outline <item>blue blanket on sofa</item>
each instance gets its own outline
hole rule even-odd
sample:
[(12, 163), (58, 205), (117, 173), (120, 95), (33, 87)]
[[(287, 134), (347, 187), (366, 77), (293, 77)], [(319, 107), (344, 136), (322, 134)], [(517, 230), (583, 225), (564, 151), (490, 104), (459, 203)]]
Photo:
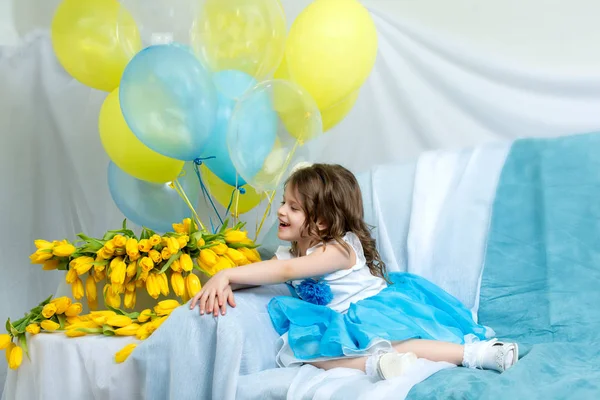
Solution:
[(517, 341), (521, 347), (521, 361), (513, 368), (503, 374), (459, 368), (441, 371), (413, 388), (408, 399), (480, 399), (485, 398), (600, 399), (600, 134), (595, 133), (555, 139), (522, 140), (515, 142), (505, 163), (497, 189), (488, 239), (481, 290), (480, 323), (494, 328), (499, 337)]

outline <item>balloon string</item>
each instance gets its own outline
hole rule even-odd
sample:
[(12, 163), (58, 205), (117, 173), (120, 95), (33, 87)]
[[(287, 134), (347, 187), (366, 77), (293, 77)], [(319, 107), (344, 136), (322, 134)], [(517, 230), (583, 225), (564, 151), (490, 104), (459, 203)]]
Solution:
[(177, 179), (168, 185), (173, 188), (184, 201), (189, 208), (194, 218), (202, 230), (206, 230), (206, 229), (195, 209), (191, 203), (179, 181)]
[(213, 201), (207, 188), (202, 179), (199, 167), (202, 163), (202, 159), (196, 159), (194, 162), (194, 169), (200, 184), (204, 199), (206, 203), (210, 203), (221, 224), (223, 224), (223, 220), (219, 213), (217, 208)]
[[(280, 173), (276, 180), (275, 187), (278, 187), (283, 177), (283, 175), (287, 169), (296, 150), (301, 144), (300, 140), (297, 140), (294, 145), (287, 157), (282, 168)], [(267, 207), (259, 225), (256, 231), (255, 238), (255, 242), (258, 238), (259, 234), (270, 211), (272, 204), (276, 191), (276, 189), (274, 189), (269, 197), (269, 201)]]

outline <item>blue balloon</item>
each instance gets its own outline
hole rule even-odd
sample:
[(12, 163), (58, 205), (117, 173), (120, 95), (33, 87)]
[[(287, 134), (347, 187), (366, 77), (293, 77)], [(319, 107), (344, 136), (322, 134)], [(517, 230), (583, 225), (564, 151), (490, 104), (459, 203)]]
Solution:
[(176, 44), (150, 46), (137, 53), (127, 66), (120, 82), (119, 97), (124, 118), (132, 131), (140, 141), (153, 150), (168, 157), (184, 160), (192, 160), (196, 158), (206, 143), (214, 126), (217, 109), (217, 94), (210, 75), (194, 54), (184, 47)]
[(247, 183), (254, 186), (254, 182), (248, 180), (253, 177), (263, 169), (263, 165), (267, 157), (273, 149), (278, 136), (279, 117), (272, 99), (271, 94), (262, 87), (257, 86), (250, 91), (237, 103), (231, 118), (227, 135), (227, 144), (230, 156), (239, 174), (245, 177)]
[[(238, 175), (229, 155), (229, 151), (227, 145), (227, 133), (231, 117), (237, 101), (242, 97), (245, 92), (253, 87), (257, 82), (253, 77), (243, 72), (235, 70), (225, 70), (213, 74), (213, 81), (217, 90), (218, 100), (218, 108), (216, 122), (211, 134), (210, 139), (205, 146), (199, 156), (210, 170), (223, 181), (231, 186), (241, 186), (246, 183), (244, 179)], [(263, 101), (268, 101), (268, 98), (264, 98)]]
[[(140, 180), (131, 176), (123, 171), (111, 161), (108, 167), (108, 185), (113, 200), (125, 217), (134, 223), (161, 232), (172, 231), (172, 223), (178, 223), (183, 219), (191, 216), (191, 211), (175, 190), (168, 185), (170, 183), (158, 184)], [(192, 163), (186, 163), (183, 170), (182, 177), (178, 179), (193, 206), (196, 206), (200, 188)]]

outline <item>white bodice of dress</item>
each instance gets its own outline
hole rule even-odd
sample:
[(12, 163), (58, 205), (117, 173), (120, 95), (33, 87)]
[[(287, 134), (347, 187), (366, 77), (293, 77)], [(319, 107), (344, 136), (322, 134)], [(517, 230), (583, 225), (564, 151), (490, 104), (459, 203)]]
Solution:
[[(338, 312), (343, 313), (347, 311), (351, 304), (375, 295), (387, 286), (385, 280), (371, 274), (366, 262), (361, 242), (357, 236), (352, 232), (348, 232), (342, 239), (349, 245), (356, 255), (356, 264), (350, 268), (337, 271), (317, 278), (326, 281), (329, 285), (333, 295), (333, 299), (327, 306)], [(280, 246), (275, 254), (278, 259), (289, 259), (293, 258), (289, 246)], [(303, 281), (301, 280), (288, 282), (295, 288)], [(319, 244), (307, 250), (307, 255), (311, 253), (322, 244)]]

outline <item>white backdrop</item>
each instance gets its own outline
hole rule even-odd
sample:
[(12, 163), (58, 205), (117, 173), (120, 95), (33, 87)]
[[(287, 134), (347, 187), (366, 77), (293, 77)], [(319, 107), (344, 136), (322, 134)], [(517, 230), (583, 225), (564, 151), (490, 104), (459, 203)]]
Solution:
[[(312, 160), (343, 163), (358, 173), (376, 163), (413, 159), (425, 149), (458, 147), (523, 136), (552, 136), (600, 129), (600, 26), (592, 19), (600, 14), (600, 3), (595, 1), (521, 0), (490, 1), (458, 0), (447, 2), (428, 0), (373, 0), (364, 2), (371, 10), (379, 32), (379, 54), (373, 73), (362, 90), (357, 105), (345, 121), (319, 140), (308, 146)], [(4, 46), (0, 48), (0, 134), (3, 139), (0, 157), (0, 323), (10, 316), (16, 318), (54, 291), (62, 277), (60, 273), (44, 272), (27, 262), (35, 238), (70, 238), (82, 231), (96, 236), (119, 225), (123, 217), (113, 204), (106, 183), (107, 158), (100, 143), (97, 131), (97, 115), (105, 94), (85, 87), (69, 77), (55, 60), (46, 30), (57, 0), (20, 0), (7, 7), (7, 0), (0, 0), (0, 30)], [(284, 0), (288, 17), (291, 21), (308, 1)], [(4, 381), (5, 363), (0, 361), (0, 382)], [(11, 11), (15, 17), (12, 21), (4, 11)]]

